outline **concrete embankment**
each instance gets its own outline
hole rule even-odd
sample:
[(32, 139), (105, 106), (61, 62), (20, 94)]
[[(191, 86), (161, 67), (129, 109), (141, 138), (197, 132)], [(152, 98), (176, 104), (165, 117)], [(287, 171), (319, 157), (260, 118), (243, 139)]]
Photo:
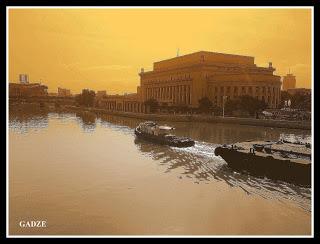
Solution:
[(296, 129), (311, 130), (311, 121), (292, 121), (280, 120), (260, 119), (248, 118), (228, 117), (224, 117), (205, 115), (198, 115), (162, 114), (155, 114), (135, 113), (129, 112), (109, 111), (104, 109), (92, 108), (85, 108), (65, 105), (64, 108), (68, 110), (77, 111), (88, 111), (93, 112), (99, 114), (105, 114), (125, 117), (141, 119), (142, 120), (164, 121), (183, 122), (197, 122), (220, 123), (224, 123), (244, 125), (271, 127), (285, 128)]

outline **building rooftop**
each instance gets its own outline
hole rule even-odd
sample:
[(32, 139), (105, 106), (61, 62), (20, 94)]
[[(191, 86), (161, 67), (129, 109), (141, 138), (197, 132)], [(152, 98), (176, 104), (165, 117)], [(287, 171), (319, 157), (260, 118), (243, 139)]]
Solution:
[(208, 64), (206, 65), (221, 63), (225, 64), (248, 65), (254, 65), (254, 57), (241, 55), (229, 54), (215, 52), (203, 51), (199, 51), (193, 53), (175, 57), (168, 59), (154, 62), (154, 71), (164, 70), (177, 68), (189, 66), (199, 64)]
[(48, 86), (38, 83), (16, 83), (10, 82), (9, 85), (12, 86), (23, 87), (27, 88), (36, 87), (46, 87)]

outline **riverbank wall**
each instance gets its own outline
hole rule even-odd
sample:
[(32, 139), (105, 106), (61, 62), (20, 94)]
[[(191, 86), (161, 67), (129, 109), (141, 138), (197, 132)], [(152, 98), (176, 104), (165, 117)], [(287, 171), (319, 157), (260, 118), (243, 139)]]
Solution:
[(200, 122), (229, 124), (242, 125), (261, 126), (268, 127), (285, 128), (294, 129), (311, 130), (311, 121), (290, 121), (282, 120), (260, 119), (250, 118), (228, 117), (224, 117), (208, 115), (200, 115), (170, 114), (162, 114), (140, 113), (127, 112), (115, 111), (111, 111), (103, 109), (95, 108), (87, 108), (65, 105), (64, 109), (77, 112), (82, 111), (93, 112), (97, 114), (103, 114), (119, 116), (139, 119), (144, 120), (160, 121), (183, 122)]

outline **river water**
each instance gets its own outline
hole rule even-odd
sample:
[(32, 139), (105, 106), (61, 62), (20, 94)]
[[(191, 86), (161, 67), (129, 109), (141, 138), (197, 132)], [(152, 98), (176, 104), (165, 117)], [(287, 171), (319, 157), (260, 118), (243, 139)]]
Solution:
[[(166, 124), (176, 127), (176, 135), (192, 137), (196, 142), (194, 147), (181, 149), (158, 145), (135, 139), (134, 129), (141, 120), (106, 115), (98, 118), (80, 116), (74, 113), (20, 112), (10, 112), (9, 125), (9, 234), (14, 235), (198, 235), (311, 235), (311, 189), (279, 181), (256, 177), (234, 171), (229, 168), (223, 159), (214, 155), (214, 148), (221, 144), (253, 139), (277, 140), (281, 138), (310, 142), (311, 138), (310, 131), (225, 124), (171, 122)], [(21, 228), (18, 223), (23, 220), (44, 220), (48, 225), (44, 228)]]

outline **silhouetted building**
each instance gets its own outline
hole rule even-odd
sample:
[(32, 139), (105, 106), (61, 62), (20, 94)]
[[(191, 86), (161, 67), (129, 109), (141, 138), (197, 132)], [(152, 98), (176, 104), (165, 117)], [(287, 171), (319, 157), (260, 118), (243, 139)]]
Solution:
[(96, 96), (96, 97), (101, 98), (106, 96), (107, 94), (105, 90), (101, 90), (103, 91), (97, 91)]
[(71, 95), (71, 93), (69, 89), (60, 88), (59, 86), (58, 91), (58, 96), (61, 97), (70, 97)]
[(32, 97), (47, 96), (48, 94), (47, 89), (49, 88), (48, 87), (39, 83), (28, 83), (24, 84), (18, 83), (9, 83), (9, 97)]
[(280, 102), (280, 92), (281, 84), (280, 77), (273, 74), (275, 70), (270, 62), (268, 67), (257, 67), (254, 63), (254, 57), (202, 51), (153, 63), (153, 71), (146, 72), (142, 69), (140, 74), (141, 80), (139, 89), (142, 101), (154, 98), (161, 104), (166, 104), (170, 106), (175, 106), (179, 105), (196, 108), (200, 99), (207, 96), (214, 104), (221, 107), (224, 95), (233, 100), (237, 96), (248, 95), (263, 100), (272, 108), (276, 108)]
[(294, 75), (290, 73), (283, 77), (283, 79), (282, 90), (287, 91), (285, 90), (292, 89), (296, 88), (296, 80)]
[(29, 78), (27, 74), (19, 74), (19, 81), (21, 84), (25, 84), (29, 83)]

